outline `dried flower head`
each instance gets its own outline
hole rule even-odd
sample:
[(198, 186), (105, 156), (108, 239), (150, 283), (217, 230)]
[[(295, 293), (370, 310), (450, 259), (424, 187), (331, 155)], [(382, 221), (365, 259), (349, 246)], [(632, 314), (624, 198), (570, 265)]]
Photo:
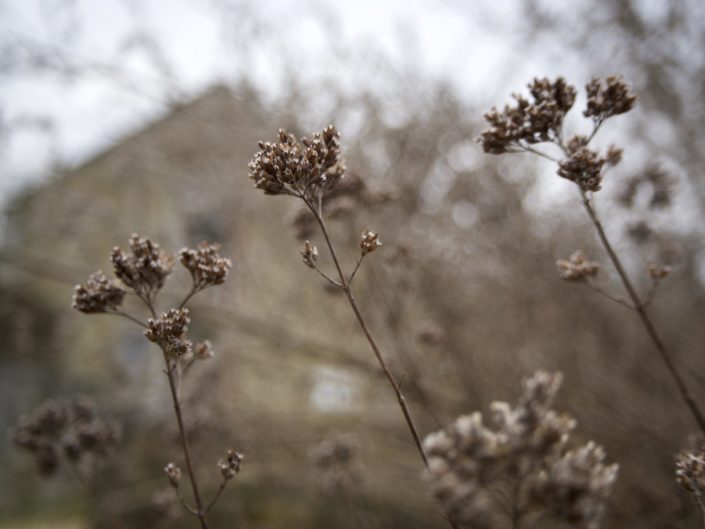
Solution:
[(613, 167), (617, 165), (622, 161), (623, 153), (623, 149), (619, 148), (614, 145), (609, 145), (605, 158), (605, 165)]
[(572, 150), (569, 150), (569, 158), (559, 161), (558, 175), (571, 181), (577, 184), (583, 192), (595, 192), (600, 190), (603, 176), (602, 170), (606, 162), (605, 158), (601, 157), (593, 150), (585, 146), (576, 147)]
[[(429, 473), (434, 493), (452, 519), (461, 524), (485, 526), (492, 523), (493, 499), (487, 490), (507, 487), (519, 491), (517, 508), (522, 512), (529, 502), (553, 509), (557, 497), (562, 499), (565, 510), (558, 512), (559, 517), (577, 512), (583, 517), (579, 520), (587, 525), (595, 521), (601, 512), (602, 505), (616, 474), (616, 467), (602, 466), (603, 453), (591, 445), (566, 455), (565, 448), (576, 423), (571, 417), (551, 409), (562, 380), (561, 375), (539, 372), (524, 383), (524, 392), (516, 407), (499, 401), (491, 405), (496, 430), (485, 426), (480, 412), (460, 417), (448, 429), (428, 435), (423, 444), (429, 459)], [(531, 494), (526, 490), (530, 483), (549, 483), (543, 489), (532, 485)], [(575, 496), (571, 495), (571, 486), (581, 485)], [(547, 476), (541, 475), (541, 468), (551, 469)]]
[(126, 292), (117, 281), (106, 278), (102, 271), (97, 271), (91, 275), (85, 283), (81, 285), (76, 285), (72, 305), (74, 309), (84, 313), (104, 313), (113, 310), (119, 309), (124, 299)]
[(127, 254), (117, 246), (113, 248), (111, 256), (115, 274), (125, 285), (131, 288), (140, 296), (149, 300), (163, 287), (166, 277), (170, 274), (173, 268), (173, 260), (171, 256), (163, 252), (157, 244), (147, 238), (140, 238), (137, 234), (133, 234), (129, 242), (131, 254)]
[(695, 438), (691, 449), (681, 451), (676, 456), (676, 482), (687, 490), (697, 496), (702, 496), (705, 492), (705, 435), (700, 435)]
[(287, 194), (298, 196), (312, 196), (319, 192), (324, 192), (333, 188), (344, 177), (345, 165), (341, 155), (340, 136), (335, 127), (331, 125), (310, 138), (303, 137), (299, 142), (295, 136), (283, 130), (279, 130), (279, 143), (259, 142), (260, 150), (249, 164), (250, 177), (255, 183), (255, 187), (262, 189), (265, 193), (274, 195)]
[(671, 272), (671, 267), (667, 265), (653, 263), (649, 265), (649, 273), (651, 278), (656, 281), (666, 278)]
[(165, 466), (164, 471), (167, 476), (172, 487), (178, 488), (182, 475), (181, 469), (173, 463), (171, 462)]
[(204, 241), (198, 245), (196, 249), (185, 248), (180, 251), (180, 261), (183, 266), (188, 269), (191, 274), (193, 281), (193, 286), (195, 290), (202, 290), (210, 286), (218, 285), (224, 283), (232, 266), (230, 259), (224, 258), (219, 254), (220, 244), (210, 244)]
[(382, 246), (382, 242), (379, 239), (377, 233), (366, 230), (362, 233), (361, 242), (361, 252), (362, 256), (363, 256), (374, 251), (379, 247)]
[(235, 477), (236, 474), (239, 473), (244, 456), (238, 452), (229, 449), (226, 454), (226, 458), (219, 461), (218, 466), (221, 472), (223, 479), (227, 481)]
[(324, 439), (310, 450), (309, 457), (316, 468), (318, 476), (318, 481), (321, 491), (326, 494), (340, 494), (344, 493), (360, 484), (361, 480), (361, 474), (357, 462), (357, 449), (350, 439), (344, 435), (334, 434)]
[(548, 510), (561, 519), (587, 527), (596, 527), (602, 517), (606, 501), (618, 476), (618, 464), (606, 465), (604, 449), (590, 441), (587, 444), (558, 458), (531, 480), (528, 494), (533, 504)]
[(208, 340), (204, 340), (196, 343), (193, 347), (193, 352), (196, 359), (200, 360), (204, 360), (208, 359), (213, 358), (215, 354), (210, 341)]
[(316, 263), (318, 256), (318, 249), (307, 240), (304, 242), (304, 246), (301, 252), (302, 257), (305, 265), (312, 269), (316, 268)]
[(552, 82), (547, 79), (536, 79), (528, 85), (532, 98), (532, 102), (520, 95), (512, 95), (517, 103), (513, 106), (507, 105), (501, 113), (495, 107), (483, 117), (492, 127), (482, 133), (479, 139), (486, 153), (499, 154), (522, 148), (528, 145), (554, 140), (560, 136), (560, 129), (566, 114), (575, 102), (576, 90), (561, 77)]
[(158, 344), (162, 349), (168, 358), (178, 358), (192, 352), (192, 342), (186, 338), (186, 334), (190, 321), (188, 308), (182, 309), (171, 309), (156, 320), (150, 318), (148, 321), (148, 327), (145, 331), (145, 336), (151, 341)]
[(605, 79), (593, 78), (586, 86), (586, 90), (588, 98), (586, 110), (583, 112), (584, 116), (593, 118), (596, 122), (600, 122), (612, 116), (628, 112), (634, 107), (638, 97), (632, 92), (627, 84), (620, 77), (610, 76)]
[(119, 443), (121, 436), (121, 430), (119, 422), (98, 418), (94, 403), (84, 397), (72, 401), (52, 400), (46, 401), (28, 415), (22, 416), (10, 432), (10, 438), (16, 446), (28, 451), (34, 455), (41, 475), (51, 475), (58, 469), (62, 455), (70, 461), (78, 461), (88, 454), (102, 456), (107, 455), (112, 447)]
[(590, 278), (594, 278), (599, 272), (599, 265), (595, 262), (590, 261), (582, 250), (577, 250), (570, 256), (569, 260), (557, 260), (557, 265), (561, 279), (569, 281), (582, 281)]

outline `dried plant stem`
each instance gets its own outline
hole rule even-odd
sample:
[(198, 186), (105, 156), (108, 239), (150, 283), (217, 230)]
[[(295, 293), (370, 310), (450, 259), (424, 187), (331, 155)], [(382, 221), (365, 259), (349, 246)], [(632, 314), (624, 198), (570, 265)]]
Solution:
[(674, 362), (669, 351), (667, 350), (647, 312), (644, 304), (632, 284), (619, 258), (608, 239), (601, 222), (587, 194), (581, 190), (582, 202), (597, 232), (601, 242), (617, 271), (628, 294), (633, 303), (634, 307), (648, 334), (675, 382), (684, 401), (688, 407), (701, 430), (705, 433), (705, 418), (683, 379)]
[(206, 518), (206, 510), (204, 510), (195, 474), (193, 468), (189, 446), (186, 433), (183, 422), (180, 399), (179, 399), (175, 377), (175, 371), (174, 367), (169, 365), (169, 362), (165, 355), (165, 360), (167, 367), (166, 373), (168, 378), (175, 412), (177, 420), (181, 442), (189, 478), (192, 488), (197, 508), (195, 514), (199, 519), (202, 529), (208, 529), (208, 524)]
[[(120, 519), (114, 514), (110, 508), (100, 501), (96, 501), (95, 504), (102, 517), (104, 518), (113, 529), (127, 529)], [(91, 495), (93, 490), (77, 466), (73, 461), (69, 461), (69, 466), (77, 480), (85, 490), (87, 494)]]
[(381, 368), (394, 391), (412, 437), (425, 466), (428, 467), (428, 460), (422, 445), (420, 435), (403, 396), (400, 385), (388, 367), (378, 347), (358, 306), (348, 281), (343, 271), (328, 232), (322, 213), (322, 208), (313, 206), (309, 201), (304, 199), (306, 204), (314, 215), (320, 227), (339, 277), (340, 285), (344, 292), (360, 326), (376, 357)]

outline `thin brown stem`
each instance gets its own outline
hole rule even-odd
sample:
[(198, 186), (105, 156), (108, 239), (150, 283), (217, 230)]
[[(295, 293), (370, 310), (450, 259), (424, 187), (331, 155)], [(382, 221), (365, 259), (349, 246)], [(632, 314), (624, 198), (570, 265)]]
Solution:
[(114, 311), (110, 311), (106, 313), (111, 314), (112, 314), (120, 316), (125, 318), (139, 325), (144, 328), (148, 327), (147, 326), (146, 324), (137, 318), (127, 313), (120, 310), (116, 310)]
[(214, 497), (208, 505), (205, 510), (206, 513), (210, 511), (212, 507), (216, 504), (221, 495), (226, 488), (228, 483), (228, 480), (224, 479), (221, 484), (217, 492)]
[(670, 354), (659, 335), (631, 281), (618, 256), (609, 241), (599, 218), (587, 194), (581, 191), (582, 202), (598, 234), (600, 240), (618, 273), (627, 292), (634, 305), (634, 309), (637, 313), (648, 334), (677, 386), (683, 400), (688, 407), (701, 430), (705, 433), (705, 418), (677, 368)]
[(332, 279), (327, 275), (323, 272), (316, 266), (314, 269), (315, 271), (329, 283), (334, 287), (342, 289), (343, 287), (344, 286)]
[(584, 284), (594, 291), (613, 302), (617, 303), (635, 311), (636, 307), (620, 296), (617, 296), (610, 293), (601, 288), (601, 287), (593, 282), (589, 278), (585, 278)]
[[(126, 525), (121, 521), (109, 507), (99, 500), (95, 500), (95, 504), (101, 515), (113, 529), (127, 529)], [(94, 490), (83, 475), (75, 462), (68, 460), (69, 467), (78, 481), (85, 490), (88, 495), (92, 496)]]
[(360, 327), (372, 349), (385, 376), (394, 391), (412, 437), (425, 466), (428, 467), (428, 460), (422, 445), (421, 439), (414, 421), (409, 410), (399, 384), (387, 365), (376, 342), (373, 337), (355, 299), (349, 284), (343, 271), (331, 240), (325, 223), (322, 216), (322, 209), (320, 199), (318, 203), (318, 207), (314, 207), (308, 200), (304, 200), (306, 204), (314, 215), (320, 227), (339, 276), (340, 282)]
[(349, 287), (352, 283), (359, 268), (363, 261), (366, 254), (363, 254), (358, 260), (355, 267), (347, 281)]
[(196, 516), (198, 517), (202, 529), (208, 529), (206, 517), (206, 512), (204, 509), (192, 463), (189, 446), (186, 433), (183, 422), (181, 406), (174, 375), (175, 369), (169, 365), (169, 361), (165, 354), (165, 360), (167, 369), (166, 372), (169, 382), (170, 389), (179, 430), (180, 437), (188, 474), (197, 508)]
[(186, 304), (199, 290), (194, 285), (186, 296), (180, 304), (178, 308), (180, 310), (184, 308)]

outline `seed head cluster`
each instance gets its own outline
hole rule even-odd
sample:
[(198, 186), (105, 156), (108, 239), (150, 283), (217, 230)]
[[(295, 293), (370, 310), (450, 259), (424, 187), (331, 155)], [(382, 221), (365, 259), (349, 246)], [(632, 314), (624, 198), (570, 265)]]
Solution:
[(157, 292), (162, 288), (166, 279), (173, 269), (173, 260), (172, 256), (163, 252), (158, 244), (147, 238), (141, 238), (137, 234), (133, 234), (129, 242), (131, 253), (127, 254), (117, 246), (113, 248), (111, 256), (115, 275), (127, 286), (146, 299), (152, 299)]
[(75, 287), (72, 305), (74, 309), (87, 314), (94, 313), (103, 313), (118, 310), (123, 302), (126, 292), (117, 281), (108, 279), (100, 270), (91, 275), (85, 283)]
[(577, 250), (572, 254), (568, 260), (557, 260), (557, 265), (561, 279), (568, 281), (583, 281), (587, 279), (593, 278), (599, 273), (599, 266), (597, 263), (590, 261), (582, 250)]
[(315, 133), (311, 138), (303, 137), (300, 142), (294, 135), (279, 129), (279, 141), (275, 143), (259, 142), (260, 150), (249, 164), (250, 177), (254, 182), (256, 188), (261, 189), (267, 194), (275, 195), (288, 194), (298, 196), (313, 196), (318, 192), (330, 190), (344, 177), (345, 164), (342, 158), (338, 131), (332, 124), (319, 133)]
[(362, 233), (360, 247), (361, 245), (361, 253), (363, 257), (369, 253), (374, 251), (381, 246), (382, 246), (382, 242), (380, 241), (377, 233), (367, 230)]
[(305, 265), (312, 269), (316, 268), (316, 263), (318, 256), (318, 249), (307, 240), (304, 242), (304, 246), (301, 251), (301, 255), (303, 259)]
[(701, 435), (694, 440), (692, 449), (683, 450), (676, 455), (676, 470), (675, 474), (677, 483), (693, 494), (699, 497), (705, 494), (705, 436)]
[(164, 471), (172, 487), (178, 488), (182, 475), (181, 469), (173, 463), (171, 462), (165, 466)]
[(586, 527), (592, 526), (601, 516), (604, 502), (616, 478), (617, 465), (604, 465), (604, 453), (592, 442), (574, 451), (565, 451), (575, 422), (570, 416), (553, 411), (552, 406), (562, 380), (561, 375), (539, 372), (524, 382), (524, 392), (515, 408), (504, 402), (493, 403), (491, 407), (496, 430), (484, 426), (481, 414), (477, 413), (460, 417), (447, 429), (428, 435), (423, 444), (429, 459), (429, 473), (434, 494), (454, 521), (474, 527), (493, 527), (496, 506), (488, 489), (508, 487), (519, 492), (517, 500), (522, 510), (543, 509), (554, 515)]
[(47, 400), (28, 415), (22, 416), (10, 432), (11, 441), (18, 447), (31, 453), (35, 457), (39, 472), (46, 476), (54, 474), (59, 467), (62, 457), (72, 462), (78, 462), (88, 455), (106, 456), (121, 439), (121, 429), (118, 422), (98, 417), (94, 403), (85, 397), (71, 401), (61, 400)]
[(227, 450), (226, 457), (218, 462), (218, 466), (221, 472), (222, 477), (226, 481), (233, 479), (240, 470), (244, 457), (241, 453), (231, 450)]
[(576, 90), (560, 76), (553, 83), (547, 79), (536, 79), (528, 85), (531, 96), (531, 100), (517, 94), (512, 95), (517, 104), (511, 106), (507, 105), (501, 112), (494, 108), (483, 117), (490, 124), (490, 128), (481, 134), (479, 140), (485, 152), (493, 154), (500, 154), (513, 151), (524, 146), (553, 140), (560, 136), (560, 130), (565, 116), (575, 102)]
[(193, 286), (195, 290), (202, 290), (210, 286), (219, 285), (224, 283), (230, 270), (232, 267), (232, 263), (230, 259), (222, 257), (219, 252), (220, 248), (219, 244), (210, 244), (204, 241), (199, 244), (196, 249), (185, 248), (180, 251), (180, 261), (183, 266), (188, 269), (191, 274), (193, 281)]
[(637, 100), (637, 96), (632, 92), (630, 88), (620, 77), (614, 76), (609, 76), (605, 79), (593, 78), (586, 86), (586, 90), (588, 99), (587, 104), (587, 108), (583, 113), (585, 117), (592, 117), (595, 121), (600, 122), (609, 117), (625, 113), (633, 109)]
[(171, 309), (166, 313), (157, 319), (149, 319), (147, 323), (149, 327), (145, 331), (145, 336), (151, 341), (158, 344), (164, 352), (168, 358), (180, 358), (192, 352), (192, 342), (186, 338), (186, 334), (190, 321), (188, 308), (182, 309)]

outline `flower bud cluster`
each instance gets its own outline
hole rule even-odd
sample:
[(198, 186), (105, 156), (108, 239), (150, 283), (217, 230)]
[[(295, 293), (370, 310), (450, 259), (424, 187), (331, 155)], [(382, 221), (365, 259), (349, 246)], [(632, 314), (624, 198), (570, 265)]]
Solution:
[(577, 250), (572, 254), (568, 260), (558, 260), (556, 264), (558, 268), (561, 279), (568, 281), (583, 281), (590, 278), (594, 278), (599, 273), (599, 266), (597, 263), (590, 261), (582, 250)]
[(159, 345), (167, 356), (169, 358), (179, 358), (192, 352), (192, 342), (186, 338), (186, 334), (190, 321), (188, 308), (182, 309), (171, 309), (166, 313), (157, 319), (149, 319), (147, 323), (148, 327), (145, 331), (145, 335), (147, 339)]
[(10, 430), (10, 438), (15, 445), (33, 454), (41, 475), (53, 475), (59, 467), (62, 455), (71, 462), (78, 462), (89, 454), (104, 456), (120, 441), (122, 431), (118, 422), (98, 417), (94, 403), (86, 398), (80, 398), (72, 401), (58, 400), (50, 400), (43, 403), (31, 413), (20, 418), (17, 424)]
[(616, 478), (617, 465), (604, 465), (604, 453), (592, 442), (572, 452), (564, 450), (576, 423), (570, 416), (553, 411), (552, 406), (562, 380), (561, 375), (538, 372), (524, 383), (524, 392), (515, 408), (501, 401), (491, 404), (495, 429), (484, 426), (480, 412), (460, 417), (448, 428), (425, 437), (424, 447), (429, 459), (429, 473), (434, 493), (452, 519), (460, 524), (481, 527), (492, 527), (496, 507), (488, 489), (507, 487), (517, 492), (518, 512), (541, 507), (562, 518), (587, 527), (597, 522), (602, 513), (603, 504)]
[(331, 189), (344, 177), (345, 165), (341, 155), (340, 136), (335, 127), (331, 125), (310, 138), (303, 137), (299, 142), (295, 136), (280, 129), (278, 143), (259, 142), (260, 150), (249, 164), (250, 176), (256, 187), (271, 195), (290, 194), (299, 196), (310, 195), (316, 191), (326, 191)]
[(118, 310), (123, 302), (126, 292), (117, 281), (106, 278), (102, 271), (97, 271), (90, 276), (84, 285), (76, 285), (72, 305), (74, 309), (87, 314), (94, 313), (103, 313)]
[(115, 275), (127, 286), (146, 299), (151, 299), (163, 286), (166, 279), (173, 269), (173, 260), (172, 256), (163, 252), (158, 244), (147, 238), (141, 238), (137, 234), (133, 234), (129, 242), (131, 253), (127, 254), (117, 246), (113, 248), (111, 256)]
[(316, 268), (316, 263), (318, 256), (318, 249), (307, 240), (304, 242), (304, 246), (301, 252), (302, 258), (305, 265), (312, 269)]
[(507, 105), (501, 113), (495, 107), (483, 117), (490, 125), (490, 129), (482, 133), (479, 139), (485, 152), (495, 154), (511, 152), (513, 148), (549, 141), (559, 137), (561, 127), (566, 114), (575, 103), (576, 89), (560, 77), (552, 82), (547, 79), (536, 79), (528, 86), (532, 97), (531, 101), (520, 95), (512, 95), (517, 103), (513, 106)]
[(377, 233), (367, 230), (362, 233), (360, 247), (361, 245), (361, 253), (363, 257), (369, 253), (374, 251), (382, 245), (382, 243), (379, 239)]
[(219, 252), (220, 248), (220, 244), (210, 244), (204, 241), (200, 243), (196, 249), (185, 248), (180, 251), (180, 261), (183, 266), (188, 269), (191, 274), (193, 281), (193, 286), (195, 290), (202, 290), (210, 286), (218, 285), (224, 283), (230, 270), (232, 267), (232, 263), (230, 259), (222, 257)]
[(221, 472), (223, 479), (227, 481), (233, 479), (237, 473), (239, 473), (244, 456), (240, 453), (229, 449), (226, 454), (226, 457), (218, 462), (218, 466)]

